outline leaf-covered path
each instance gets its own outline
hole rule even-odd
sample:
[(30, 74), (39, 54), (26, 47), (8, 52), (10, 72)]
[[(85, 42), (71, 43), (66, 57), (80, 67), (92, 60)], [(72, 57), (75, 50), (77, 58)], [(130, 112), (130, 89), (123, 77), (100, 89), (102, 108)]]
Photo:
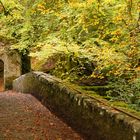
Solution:
[(54, 115), (35, 98), (29, 94), (25, 94), (17, 93), (11, 91), (7, 91), (7, 92), (0, 93), (0, 140), (82, 140), (84, 139), (75, 132), (68, 126)]

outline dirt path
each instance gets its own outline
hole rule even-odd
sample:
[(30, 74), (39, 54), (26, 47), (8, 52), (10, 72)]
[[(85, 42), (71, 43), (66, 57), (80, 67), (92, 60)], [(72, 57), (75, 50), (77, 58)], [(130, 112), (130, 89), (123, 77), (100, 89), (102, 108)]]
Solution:
[(46, 108), (36, 99), (32, 96), (28, 94), (15, 93), (11, 91), (7, 91), (9, 92), (0, 93), (0, 140), (82, 140), (84, 139), (75, 132), (68, 126), (54, 115)]

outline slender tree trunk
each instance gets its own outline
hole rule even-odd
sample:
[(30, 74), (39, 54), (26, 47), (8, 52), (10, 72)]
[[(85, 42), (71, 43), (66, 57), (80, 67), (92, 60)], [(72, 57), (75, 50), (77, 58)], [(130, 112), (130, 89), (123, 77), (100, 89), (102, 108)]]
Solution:
[(1, 0), (0, 1), (0, 5), (2, 6), (3, 10), (5, 16), (10, 15), (11, 15), (9, 11), (7, 11), (4, 5)]
[(0, 3), (3, 9), (3, 10), (5, 14), (6, 10), (1, 0)]

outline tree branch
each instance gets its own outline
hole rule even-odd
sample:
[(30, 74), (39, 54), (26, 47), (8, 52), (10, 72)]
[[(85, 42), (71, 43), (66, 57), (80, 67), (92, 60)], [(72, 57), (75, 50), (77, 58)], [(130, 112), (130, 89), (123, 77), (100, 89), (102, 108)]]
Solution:
[(6, 9), (4, 5), (1, 0), (0, 1), (0, 3), (3, 9), (5, 17), (6, 16), (9, 14), (10, 14)]

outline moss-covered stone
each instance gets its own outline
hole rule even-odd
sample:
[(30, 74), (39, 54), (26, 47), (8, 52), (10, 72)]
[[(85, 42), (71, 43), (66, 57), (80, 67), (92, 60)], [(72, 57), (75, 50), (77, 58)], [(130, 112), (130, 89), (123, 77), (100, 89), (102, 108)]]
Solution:
[[(43, 60), (36, 60), (37, 63), (33, 63), (33, 68), (35, 68), (35, 70), (40, 70), (44, 72), (49, 73), (58, 77), (62, 79), (67, 79), (68, 81), (75, 82), (81, 84), (85, 84), (85, 85), (89, 83), (83, 80), (81, 80), (83, 77), (87, 77), (89, 80), (89, 78), (93, 71), (95, 67), (91, 60), (85, 57), (79, 57), (77, 56), (73, 53), (66, 54), (64, 53), (56, 53), (54, 54), (48, 58)], [(90, 80), (90, 84), (94, 82)], [(81, 83), (79, 82), (81, 81)], [(82, 82), (83, 81), (83, 83)]]
[[(57, 114), (64, 118), (66, 122), (86, 136), (86, 140), (127, 140), (134, 140), (132, 139), (139, 140), (140, 138), (140, 125), (136, 125), (140, 123), (140, 121), (121, 112), (117, 110), (114, 111), (114, 110), (111, 106), (102, 104), (96, 100), (91, 98), (76, 90), (72, 89), (60, 80), (54, 77), (40, 72), (35, 72), (37, 73), (29, 73), (20, 77), (20, 78), (16, 79), (13, 84), (14, 90), (32, 94), (36, 97), (45, 105), (51, 109)], [(136, 122), (134, 123), (131, 122)]]

